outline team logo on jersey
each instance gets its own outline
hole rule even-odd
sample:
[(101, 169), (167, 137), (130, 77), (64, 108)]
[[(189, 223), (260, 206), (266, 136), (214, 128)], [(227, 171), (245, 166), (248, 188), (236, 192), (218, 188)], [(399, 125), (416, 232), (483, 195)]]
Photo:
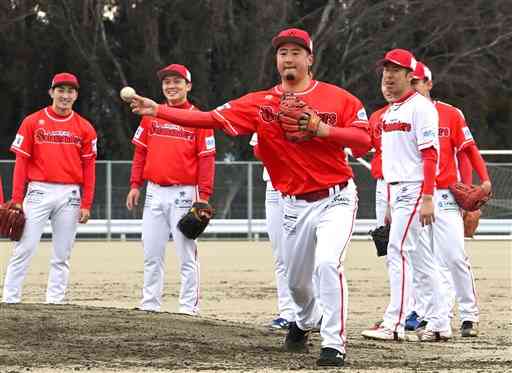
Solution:
[(136, 131), (134, 137), (136, 139), (140, 139), (141, 136), (144, 130), (141, 126), (139, 126)]
[(366, 112), (364, 108), (361, 108), (357, 113), (357, 118), (361, 120), (368, 120)]
[(210, 150), (215, 148), (215, 140), (214, 136), (209, 136), (205, 138), (205, 142), (206, 150)]
[(93, 153), (97, 154), (97, 138), (96, 138), (92, 140), (91, 143)]
[(259, 109), (259, 114), (262, 120), (269, 123), (273, 121), (277, 120), (277, 113), (275, 113), (272, 106), (261, 106)]
[(43, 119), (39, 119), (38, 121), (38, 125), (42, 125), (41, 126), (45, 124), (45, 120)]
[(37, 144), (49, 143), (50, 144), (67, 144), (80, 145), (81, 141), (80, 137), (75, 135), (71, 132), (62, 130), (52, 131), (40, 128), (35, 131), (34, 135), (34, 139)]
[(389, 123), (383, 122), (382, 128), (384, 132), (392, 132), (396, 131), (403, 132), (410, 132), (411, 130), (411, 124), (403, 122), (398, 121), (396, 122), (391, 122)]
[(151, 124), (151, 129), (150, 131), (152, 135), (165, 137), (169, 137), (180, 138), (189, 141), (195, 141), (196, 133), (186, 130), (181, 126), (175, 124), (167, 123), (160, 123), (157, 121), (153, 121)]
[(264, 98), (266, 99), (264, 100), (268, 100), (271, 101), (272, 100), (274, 96), (270, 95), (266, 95)]
[(450, 132), (451, 134), (450, 128), (444, 127), (439, 127), (438, 133), (439, 135), (439, 137), (450, 137)]
[(222, 105), (217, 107), (216, 110), (221, 111), (226, 109), (230, 109), (231, 107), (230, 103), (228, 102)]
[(471, 132), (469, 128), (468, 127), (464, 127), (463, 130), (463, 132), (465, 140), (468, 140), (473, 139), (472, 133)]
[(428, 130), (423, 131), (423, 137), (426, 138), (431, 138), (435, 137), (435, 132), (432, 130), (428, 129)]
[(17, 134), (12, 144), (12, 146), (20, 148), (24, 140), (24, 136), (20, 134)]

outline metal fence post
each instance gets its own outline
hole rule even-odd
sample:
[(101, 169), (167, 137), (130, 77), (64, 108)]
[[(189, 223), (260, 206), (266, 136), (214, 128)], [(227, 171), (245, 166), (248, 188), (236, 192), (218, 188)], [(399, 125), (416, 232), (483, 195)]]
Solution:
[(107, 240), (110, 241), (111, 239), (112, 211), (112, 162), (107, 160), (106, 167), (106, 207), (107, 229)]
[(253, 174), (252, 170), (253, 170), (252, 166), (253, 166), (252, 162), (247, 163), (248, 167), (248, 171), (247, 179), (248, 177), (247, 188), (248, 188), (247, 193), (247, 204), (248, 208), (247, 211), (248, 217), (247, 215), (248, 225), (248, 239), (251, 240), (253, 239), (252, 230), (253, 205)]

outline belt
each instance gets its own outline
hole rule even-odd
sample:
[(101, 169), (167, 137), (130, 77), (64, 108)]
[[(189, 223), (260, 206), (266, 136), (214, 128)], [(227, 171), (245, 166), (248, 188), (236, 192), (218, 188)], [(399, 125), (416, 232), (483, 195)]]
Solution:
[(399, 184), (398, 180), (397, 182), (390, 182), (389, 185), (398, 185)]
[(335, 194), (345, 188), (348, 184), (348, 182), (343, 182), (345, 183), (338, 184), (329, 188), (310, 192), (305, 193), (291, 196), (298, 200), (304, 200), (308, 202), (314, 202), (328, 197)]

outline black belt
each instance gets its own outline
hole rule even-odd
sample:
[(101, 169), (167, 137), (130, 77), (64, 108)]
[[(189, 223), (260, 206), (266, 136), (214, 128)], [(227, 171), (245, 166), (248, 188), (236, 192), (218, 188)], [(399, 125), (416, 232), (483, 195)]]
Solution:
[(397, 182), (390, 182), (389, 185), (398, 185), (399, 184), (398, 180)]
[(333, 189), (338, 185), (340, 190), (344, 189), (348, 184), (348, 182), (344, 182), (344, 183), (339, 184), (326, 189), (319, 190), (305, 193), (296, 195), (292, 197), (294, 197), (298, 200), (304, 200), (308, 202), (313, 202), (329, 197), (332, 193)]

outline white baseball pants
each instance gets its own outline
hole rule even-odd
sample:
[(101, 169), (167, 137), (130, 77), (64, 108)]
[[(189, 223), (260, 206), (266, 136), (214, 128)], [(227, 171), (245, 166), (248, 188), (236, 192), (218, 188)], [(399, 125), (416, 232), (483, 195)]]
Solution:
[(165, 249), (171, 233), (175, 244), (177, 254), (180, 264), (181, 286), (179, 300), (179, 312), (194, 315), (199, 312), (200, 282), (200, 268), (196, 241), (185, 237), (177, 227), (178, 220), (188, 212), (196, 198), (196, 187), (183, 185), (177, 186), (161, 186), (148, 182), (143, 216), (142, 237), (144, 252), (144, 281), (142, 299), (140, 306), (142, 310), (160, 311), (162, 301), (164, 281)]
[(391, 210), (392, 221), (387, 256), (388, 272), (390, 283), (390, 302), (384, 314), (384, 326), (399, 333), (404, 333), (405, 319), (409, 310), (412, 283), (409, 269), (410, 265), (412, 269), (413, 282), (418, 284), (419, 293), (425, 294), (429, 301), (425, 308), (425, 317), (428, 321), (428, 328), (434, 331), (446, 331), (450, 329), (448, 317), (440, 288), (440, 270), (436, 264), (431, 246), (426, 247), (419, 243), (420, 234), (424, 235), (427, 240), (432, 240), (432, 226), (422, 227), (419, 218), (422, 182), (408, 182), (390, 185), (390, 192), (392, 197)]
[[(448, 189), (440, 189), (435, 192), (436, 220), (432, 227), (433, 231), (433, 248), (436, 260), (441, 269), (441, 285), (445, 302), (450, 316), (456, 298), (459, 308), (459, 316), (462, 321), (479, 322), (479, 309), (477, 303), (476, 289), (469, 259), (464, 251), (464, 231), (462, 215), (459, 207)], [(422, 312), (424, 306), (423, 302), (417, 300), (419, 312)], [(426, 299), (425, 295), (419, 294), (415, 298)], [(422, 242), (427, 245), (428, 241), (421, 237)]]
[(28, 270), (30, 262), (36, 250), (47, 221), (51, 219), (53, 250), (50, 265), (46, 296), (46, 303), (63, 303), (69, 279), (69, 261), (72, 247), (74, 243), (80, 212), (80, 186), (39, 182), (29, 182), (23, 205), (26, 221), (24, 232), (20, 241), (15, 244), (13, 253), (8, 264), (3, 291), (3, 302), (10, 303), (17, 303), (21, 301), (23, 282)]
[[(321, 331), (322, 347), (334, 348), (341, 352), (345, 352), (348, 297), (347, 281), (344, 272), (343, 263), (352, 234), (357, 210), (357, 194), (355, 185), (351, 179), (347, 186), (341, 190), (337, 188), (330, 188), (330, 196), (314, 202), (309, 202), (290, 196), (284, 197), (283, 242), (286, 258), (289, 291), (296, 306), (296, 321), (299, 328), (309, 330), (317, 326), (322, 316)], [(315, 286), (319, 288), (318, 301), (315, 296)], [(317, 279), (317, 285), (313, 281), (313, 275)]]
[(288, 289), (286, 272), (287, 270), (284, 258), (284, 254), (282, 248), (282, 242), (283, 200), (280, 192), (274, 189), (270, 181), (267, 180), (265, 205), (267, 230), (272, 248), (272, 252), (275, 265), (275, 273), (279, 316), (289, 321), (295, 321), (295, 309)]
[(376, 182), (375, 203), (376, 221), (376, 227), (379, 227), (385, 225), (385, 218), (386, 210), (388, 206), (389, 202), (388, 189), (387, 183), (382, 179), (378, 179)]

